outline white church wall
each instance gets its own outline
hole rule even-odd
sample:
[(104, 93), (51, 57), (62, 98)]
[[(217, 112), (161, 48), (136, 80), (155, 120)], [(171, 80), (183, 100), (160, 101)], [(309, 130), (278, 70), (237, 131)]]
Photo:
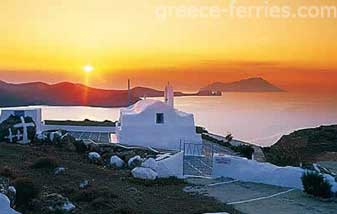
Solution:
[[(201, 135), (196, 134), (193, 115), (177, 111), (164, 103), (159, 101), (155, 102), (148, 100), (147, 101), (152, 102), (153, 105), (148, 106), (143, 110), (138, 112), (134, 111), (126, 112), (122, 112), (120, 120), (121, 126), (116, 129), (119, 143), (128, 145), (149, 146), (156, 148), (170, 149), (175, 150), (180, 150), (180, 141), (183, 140), (186, 142), (201, 144)], [(156, 123), (156, 113), (163, 113), (164, 117), (164, 123)], [(142, 102), (147, 102), (145, 101), (139, 101)]]

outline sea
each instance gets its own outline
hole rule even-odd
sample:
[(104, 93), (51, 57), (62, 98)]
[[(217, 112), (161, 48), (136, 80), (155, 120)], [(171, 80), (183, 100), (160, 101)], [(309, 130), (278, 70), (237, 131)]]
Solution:
[[(205, 127), (210, 132), (221, 135), (226, 135), (230, 133), (237, 139), (262, 146), (269, 146), (277, 142), (282, 135), (287, 134), (299, 129), (315, 127), (322, 125), (326, 125), (337, 124), (337, 95), (308, 94), (292, 93), (225, 93), (221, 96), (206, 97), (200, 96), (175, 97), (175, 108), (187, 112), (193, 113), (196, 125)], [(81, 120), (88, 119), (101, 121), (106, 120), (114, 121), (118, 120), (120, 108), (106, 108), (75, 106), (63, 107), (65, 106), (37, 106), (43, 109), (43, 120)], [(153, 98), (156, 99), (164, 99), (162, 98)]]

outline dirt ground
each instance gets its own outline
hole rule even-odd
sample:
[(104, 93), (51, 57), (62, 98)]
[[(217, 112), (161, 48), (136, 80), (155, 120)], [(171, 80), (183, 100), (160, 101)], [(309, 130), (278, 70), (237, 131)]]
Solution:
[[(88, 214), (135, 213), (199, 213), (229, 211), (233, 213), (228, 207), (211, 198), (196, 194), (187, 193), (182, 190), (188, 185), (182, 181), (160, 180), (156, 182), (144, 182), (132, 178), (129, 169), (116, 170), (93, 164), (88, 162), (86, 154), (79, 154), (75, 152), (71, 152), (59, 147), (44, 145), (29, 146), (0, 143), (0, 167), (9, 167), (14, 173), (16, 178), (25, 177), (33, 179), (34, 183), (39, 186), (42, 193), (58, 193), (66, 197), (79, 208), (74, 213)], [(52, 157), (56, 159), (59, 166), (67, 168), (64, 174), (56, 175), (52, 172), (40, 169), (32, 169), (31, 164), (41, 157)], [(83, 190), (79, 188), (79, 183), (84, 180), (88, 180), (90, 185), (87, 189)], [(19, 210), (24, 213), (43, 214), (40, 210)]]
[[(327, 200), (315, 198), (306, 194), (299, 190), (290, 190), (286, 188), (260, 184), (235, 181), (228, 179), (215, 180), (207, 179), (188, 179), (188, 182), (193, 186), (184, 188), (186, 192), (192, 192), (213, 197), (224, 203), (233, 203), (233, 208), (243, 213), (250, 214), (271, 214), (269, 213), (278, 214), (330, 214), (337, 213), (337, 199)], [(269, 197), (279, 193), (284, 193), (273, 197)]]

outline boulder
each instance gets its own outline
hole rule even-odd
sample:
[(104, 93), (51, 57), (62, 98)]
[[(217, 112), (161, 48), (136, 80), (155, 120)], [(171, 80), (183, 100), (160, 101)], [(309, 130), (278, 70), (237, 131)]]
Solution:
[(0, 213), (3, 214), (18, 214), (20, 213), (16, 211), (10, 207), (10, 201), (7, 196), (1, 193), (0, 194)]
[(123, 167), (125, 163), (122, 159), (115, 155), (111, 157), (110, 160), (110, 165), (114, 167), (119, 168)]
[(117, 153), (117, 157), (118, 156), (126, 162), (128, 162), (130, 158), (134, 157), (135, 155), (136, 157), (136, 152), (133, 150), (123, 150), (125, 151), (121, 151)]
[(136, 156), (135, 156), (131, 158), (128, 160), (128, 164), (129, 168), (133, 169), (134, 168), (140, 166), (141, 166), (141, 165), (143, 161), (143, 159), (138, 155)]
[(55, 132), (50, 132), (49, 135), (49, 141), (54, 144), (62, 143), (61, 142), (62, 132), (60, 131), (53, 131)]
[(63, 174), (65, 172), (65, 168), (63, 167), (57, 167), (54, 172), (54, 175)]
[(85, 153), (88, 149), (86, 145), (83, 140), (77, 140), (72, 144), (75, 146), (76, 152), (81, 153)]
[(88, 154), (88, 158), (91, 160), (100, 160), (101, 158), (100, 154), (96, 152), (91, 152)]
[(35, 142), (42, 143), (46, 142), (48, 138), (46, 134), (42, 132), (38, 132), (37, 134), (36, 132), (35, 141)]
[(155, 180), (158, 176), (158, 174), (156, 172), (149, 168), (139, 167), (135, 167), (137, 168), (134, 168), (131, 172), (133, 176), (133, 177), (146, 180)]
[(9, 185), (9, 179), (4, 177), (0, 176), (0, 193), (7, 194)]
[(141, 166), (145, 168), (149, 168), (155, 171), (158, 169), (158, 165), (157, 161), (153, 158), (149, 158), (145, 160), (141, 165)]
[(16, 188), (13, 186), (9, 186), (8, 188), (7, 195), (11, 202), (11, 204), (13, 204), (15, 200), (16, 196)]
[(67, 133), (63, 135), (62, 135), (60, 139), (62, 144), (73, 144), (76, 140), (76, 138), (71, 135), (72, 134)]
[(42, 195), (41, 200), (41, 205), (43, 210), (48, 209), (46, 210), (53, 211), (58, 211), (64, 213), (68, 213), (74, 210), (77, 207), (72, 203), (70, 202), (68, 198), (62, 196), (62, 195), (55, 193), (51, 193), (53, 194), (46, 194)]
[(81, 188), (79, 189), (84, 189), (88, 187), (89, 185), (89, 181), (88, 180), (85, 180), (81, 181), (79, 187)]

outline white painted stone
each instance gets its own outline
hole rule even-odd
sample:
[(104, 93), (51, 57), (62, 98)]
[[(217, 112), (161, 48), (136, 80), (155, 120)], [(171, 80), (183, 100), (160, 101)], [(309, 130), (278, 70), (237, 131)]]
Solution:
[(146, 180), (155, 180), (157, 178), (158, 174), (156, 172), (149, 168), (139, 167), (135, 167), (137, 168), (134, 168), (131, 172), (133, 176), (133, 177)]
[(1, 193), (0, 194), (0, 213), (3, 214), (18, 214), (20, 213), (16, 211), (10, 207), (10, 201), (7, 196)]
[(73, 210), (77, 207), (75, 205), (70, 202), (66, 202), (65, 204), (64, 202), (63, 209), (63, 210), (68, 212)]
[(55, 169), (54, 174), (57, 175), (65, 172), (65, 168), (63, 167), (59, 167)]
[(136, 166), (138, 164), (133, 163), (136, 162), (141, 162), (144, 160), (138, 155), (136, 156), (135, 156), (129, 159), (128, 162), (128, 166), (132, 168)]
[(9, 192), (14, 195), (16, 195), (16, 190), (14, 186), (9, 186), (8, 188), (8, 192)]
[(111, 157), (110, 160), (110, 165), (115, 167), (119, 168), (123, 167), (125, 163), (122, 159), (115, 155)]
[(96, 152), (91, 152), (88, 154), (88, 158), (91, 160), (100, 160), (101, 158), (100, 154)]
[(49, 136), (49, 139), (52, 143), (54, 140), (55, 139), (58, 137), (61, 138), (62, 136), (62, 135), (61, 131), (54, 131), (56, 132), (51, 132)]
[(145, 168), (149, 168), (155, 171), (157, 170), (158, 166), (158, 164), (156, 160), (152, 158), (149, 158), (147, 159), (143, 162), (141, 166)]

